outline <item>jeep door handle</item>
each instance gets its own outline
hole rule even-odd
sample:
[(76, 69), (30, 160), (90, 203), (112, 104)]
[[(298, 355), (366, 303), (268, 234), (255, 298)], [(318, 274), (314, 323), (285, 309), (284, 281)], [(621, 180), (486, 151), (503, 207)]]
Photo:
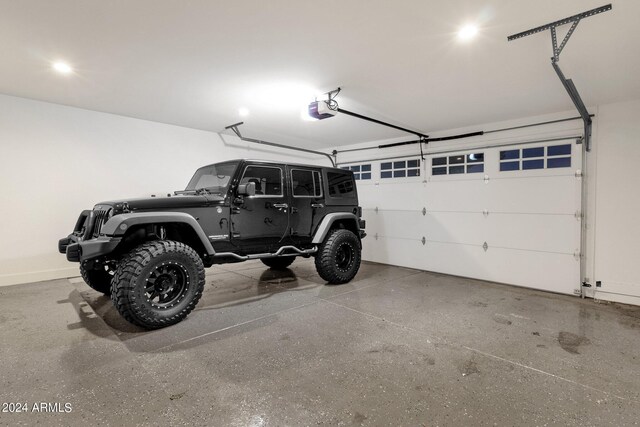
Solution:
[(288, 208), (288, 204), (286, 203), (275, 203), (272, 205), (274, 208), (281, 209), (286, 209)]
[(312, 203), (311, 206), (313, 208), (324, 208), (324, 205), (320, 203)]

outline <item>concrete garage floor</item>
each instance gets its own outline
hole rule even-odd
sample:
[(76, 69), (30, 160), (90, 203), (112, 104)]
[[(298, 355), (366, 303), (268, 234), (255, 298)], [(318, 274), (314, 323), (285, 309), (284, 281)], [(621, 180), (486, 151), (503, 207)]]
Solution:
[(355, 281), (346, 285), (328, 286), (316, 274), (311, 260), (298, 259), (287, 272), (276, 273), (255, 262), (209, 268), (205, 293), (198, 307), (183, 324), (150, 333), (131, 326), (118, 316), (108, 298), (99, 295), (77, 280), (61, 280), (0, 288), (1, 388), (2, 402), (72, 403), (71, 413), (0, 413), (0, 424), (111, 424), (244, 426), (355, 425), (634, 425), (640, 423), (640, 307), (611, 304), (401, 268), (364, 263)]

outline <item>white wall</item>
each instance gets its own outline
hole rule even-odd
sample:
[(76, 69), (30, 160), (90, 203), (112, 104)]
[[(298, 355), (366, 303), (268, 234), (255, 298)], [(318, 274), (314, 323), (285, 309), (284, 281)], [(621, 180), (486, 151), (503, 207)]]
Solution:
[(630, 303), (640, 305), (640, 277), (637, 270), (640, 259), (640, 228), (638, 220), (640, 208), (640, 100), (630, 102), (604, 105), (597, 110), (598, 118), (597, 139), (598, 143), (596, 192), (595, 257), (595, 279), (602, 281), (602, 287), (596, 290), (596, 298)]
[(71, 231), (80, 212), (103, 200), (168, 193), (183, 188), (197, 167), (218, 161), (235, 158), (287, 159), (305, 162), (329, 162), (312, 156), (292, 156), (289, 151), (244, 143), (235, 137), (58, 105), (8, 96), (0, 95), (0, 224), (1, 230), (0, 259), (0, 285), (15, 284), (77, 275), (77, 265), (67, 262), (64, 255), (57, 253), (57, 241)]
[[(640, 161), (640, 101), (591, 107), (589, 111), (596, 112), (593, 136), (593, 150), (588, 154), (585, 166), (587, 185), (585, 221), (587, 226), (586, 245), (586, 270), (583, 275), (594, 287), (597, 280), (602, 282), (602, 288), (592, 288), (586, 295), (602, 299), (640, 304), (640, 280), (633, 270), (640, 255), (637, 245), (640, 240), (640, 229), (635, 218), (640, 207), (640, 192), (637, 188), (640, 183), (640, 173), (637, 167)], [(583, 134), (580, 120), (497, 133), (449, 142), (431, 143), (425, 153), (453, 148), (463, 150), (469, 148), (498, 143), (510, 143)], [(560, 113), (450, 130), (431, 135), (441, 136), (480, 130), (488, 130), (577, 116), (575, 110)], [(339, 163), (357, 162), (390, 156), (415, 155), (419, 152), (416, 145), (380, 150), (370, 150), (341, 154), (338, 158)], [(397, 240), (385, 242), (384, 248), (374, 254), (363, 253), (365, 258), (385, 262), (384, 254), (401, 253), (406, 242)], [(340, 150), (378, 145), (382, 143), (413, 139), (406, 137), (394, 140), (373, 142), (338, 148)], [(380, 201), (362, 200), (361, 205), (375, 205)], [(405, 186), (397, 191), (411, 193), (411, 186)], [(372, 194), (364, 190), (362, 194)], [(465, 275), (462, 269), (458, 274)]]

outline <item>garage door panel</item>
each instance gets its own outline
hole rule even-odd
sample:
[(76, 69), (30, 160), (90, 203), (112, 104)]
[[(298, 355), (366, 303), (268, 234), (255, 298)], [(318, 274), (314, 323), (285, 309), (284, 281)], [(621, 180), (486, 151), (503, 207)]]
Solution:
[(368, 217), (372, 220), (367, 222), (367, 227), (371, 230), (375, 229), (378, 234), (402, 238), (414, 238), (418, 239), (423, 236), (425, 229), (424, 217), (420, 211), (385, 211), (381, 210), (377, 213), (373, 212)]
[(507, 250), (489, 247), (486, 253), (485, 263), (488, 274), (487, 280), (567, 294), (573, 294), (575, 289), (579, 287), (579, 259), (571, 255), (561, 255), (543, 252)]
[(580, 185), (578, 181), (574, 176), (554, 176), (552, 177), (536, 178), (530, 177), (518, 179), (497, 179), (491, 180), (489, 186), (491, 187), (487, 193), (486, 209), (490, 211), (505, 212), (542, 213), (576, 213), (576, 198), (580, 196), (575, 187)]
[[(368, 242), (363, 249), (371, 251), (367, 254), (367, 259), (372, 261), (443, 273), (473, 277), (482, 270), (482, 248), (455, 244), (429, 243), (425, 245), (417, 241), (403, 241), (403, 245), (395, 245), (393, 239), (381, 239), (375, 242)], [(394, 250), (389, 250), (390, 246)]]
[(365, 184), (361, 184), (358, 180), (356, 185), (361, 206), (364, 201), (369, 201), (376, 200), (376, 195), (378, 188), (378, 186), (369, 183)]
[(385, 184), (367, 186), (363, 192), (359, 191), (360, 205), (370, 209), (378, 208), (384, 210), (412, 210), (421, 211), (425, 205), (425, 184), (421, 182), (407, 182), (403, 185)]
[(518, 249), (524, 249), (572, 254), (580, 248), (576, 246), (577, 241), (576, 237), (576, 226), (579, 222), (574, 215), (535, 215), (489, 214), (485, 220), (487, 240), (490, 247), (495, 246)]
[(366, 211), (364, 217), (367, 221), (367, 228), (371, 234), (373, 229), (380, 235), (402, 238), (409, 238), (420, 239), (424, 236), (428, 241), (454, 242), (468, 242), (481, 245), (486, 239), (486, 220), (482, 214), (454, 213), (428, 213), (424, 215), (418, 211), (408, 212), (386, 211), (381, 210), (377, 213), (370, 211)]
[[(452, 212), (427, 213), (426, 217), (419, 212), (365, 211), (364, 217), (367, 222), (368, 233), (399, 238), (410, 238), (419, 239), (425, 236), (427, 240), (448, 243), (465, 243), (482, 245), (486, 241), (489, 245), (508, 248), (573, 254), (579, 248), (574, 244), (577, 240), (575, 224), (580, 222), (573, 216), (565, 215), (534, 216), (528, 215), (473, 214)], [(531, 233), (534, 226), (535, 232)]]
[(469, 211), (471, 210), (482, 211), (482, 208), (478, 209), (478, 201), (486, 199), (486, 185), (482, 179), (477, 179), (473, 180), (461, 180), (451, 181), (433, 180), (428, 183), (425, 190), (424, 197), (426, 208), (430, 211)]
[(470, 243), (482, 245), (486, 238), (485, 220), (482, 214), (474, 214), (454, 212), (428, 212), (425, 218), (425, 234), (428, 241), (435, 241), (451, 243)]
[[(404, 244), (396, 247), (391, 239), (380, 239), (376, 241), (368, 241), (364, 248), (368, 253), (368, 258), (372, 261), (460, 276), (567, 294), (573, 294), (579, 282), (579, 260), (571, 255), (561, 255), (539, 252), (504, 250), (489, 247), (487, 251), (478, 246), (436, 243), (429, 242), (424, 246), (419, 242), (403, 242)], [(388, 249), (394, 247), (393, 251)]]

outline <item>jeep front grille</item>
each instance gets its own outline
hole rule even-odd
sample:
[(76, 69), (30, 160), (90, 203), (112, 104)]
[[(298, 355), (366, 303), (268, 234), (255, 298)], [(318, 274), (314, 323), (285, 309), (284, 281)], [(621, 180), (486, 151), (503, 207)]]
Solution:
[(99, 236), (102, 226), (106, 220), (109, 210), (94, 210), (94, 216), (95, 220), (93, 226), (92, 237), (96, 238)]
[(84, 211), (81, 215), (76, 226), (77, 231), (82, 231), (83, 240), (97, 238), (100, 234), (101, 228), (105, 221), (106, 221), (109, 209), (103, 210), (98, 209), (91, 211)]

